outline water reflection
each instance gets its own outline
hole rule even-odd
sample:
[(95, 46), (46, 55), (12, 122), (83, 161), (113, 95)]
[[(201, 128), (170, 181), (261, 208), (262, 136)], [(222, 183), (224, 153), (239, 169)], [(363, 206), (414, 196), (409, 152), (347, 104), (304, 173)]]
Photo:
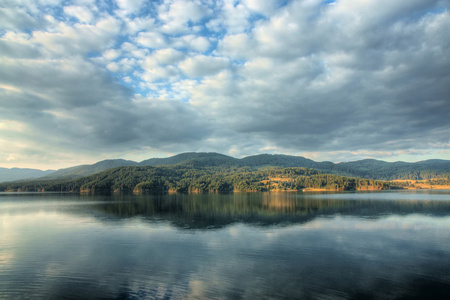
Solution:
[[(430, 200), (428, 196), (420, 197), (396, 193), (334, 194), (317, 196), (317, 194), (308, 195), (292, 193), (247, 193), (245, 194), (213, 194), (191, 195), (180, 194), (170, 195), (114, 195), (111, 202), (102, 201), (102, 195), (95, 198), (99, 204), (95, 208), (116, 217), (125, 218), (139, 216), (149, 220), (169, 220), (176, 226), (183, 228), (206, 229), (222, 227), (237, 222), (248, 223), (261, 226), (274, 225), (285, 225), (308, 222), (318, 217), (338, 215), (343, 215), (370, 218), (377, 218), (388, 215), (395, 214), (403, 215), (410, 214), (424, 214), (436, 216), (445, 216), (450, 215), (450, 202), (439, 199)], [(444, 194), (449, 199), (448, 194)]]
[(144, 195), (121, 194), (105, 195), (90, 195), (26, 193), (19, 194), (9, 193), (0, 194), (0, 212), (19, 213), (29, 213), (39, 210), (52, 210), (72, 214), (81, 214), (95, 217), (102, 221), (109, 222), (114, 222), (120, 219), (138, 217), (151, 222), (160, 221), (169, 221), (175, 226), (185, 229), (204, 229), (219, 228), (238, 222), (262, 226), (276, 225), (285, 226), (291, 224), (306, 223), (318, 217), (329, 217), (337, 215), (352, 216), (362, 218), (378, 218), (389, 215), (423, 214), (437, 217), (450, 215), (450, 193), (446, 191), (440, 191), (418, 192), (405, 192), (345, 193), (325, 193), (319, 194), (285, 193), (200, 194)]
[(439, 197), (449, 194), (367, 193), (316, 195), (293, 194), (229, 194), (142, 196), (122, 195), (81, 197), (77, 195), (44, 195), (0, 196), (0, 298), (65, 299), (261, 299), (450, 299), (450, 201)]

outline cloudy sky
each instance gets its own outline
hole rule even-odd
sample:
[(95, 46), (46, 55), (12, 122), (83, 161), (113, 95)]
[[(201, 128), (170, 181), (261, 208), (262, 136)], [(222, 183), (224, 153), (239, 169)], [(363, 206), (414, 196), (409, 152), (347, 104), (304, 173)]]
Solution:
[(163, 157), (187, 151), (214, 151), (238, 157), (262, 153), (279, 153), (304, 156), (315, 160), (348, 161), (365, 158), (412, 161), (434, 158), (450, 159), (450, 2), (446, 0), (328, 0), (159, 0), (1, 0), (0, 5), (0, 167), (62, 168), (112, 158), (121, 158), (139, 161), (153, 157)]

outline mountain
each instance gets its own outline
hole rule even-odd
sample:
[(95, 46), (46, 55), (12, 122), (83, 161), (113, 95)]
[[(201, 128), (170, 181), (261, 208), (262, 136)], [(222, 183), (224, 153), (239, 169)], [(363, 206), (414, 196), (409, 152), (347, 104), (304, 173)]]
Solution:
[[(120, 159), (108, 160), (104, 160), (91, 165), (82, 165), (58, 170), (48, 174), (36, 175), (34, 178), (47, 175), (41, 179), (72, 178), (77, 178), (92, 175), (115, 167), (136, 166), (158, 166), (183, 165), (196, 168), (221, 166), (226, 167), (248, 167), (258, 169), (266, 167), (280, 167), (284, 168), (293, 167), (302, 167), (314, 169), (322, 172), (337, 175), (380, 180), (406, 179), (415, 180), (428, 179), (450, 175), (450, 160), (445, 160), (433, 159), (414, 163), (400, 162), (388, 162), (372, 159), (368, 159), (350, 162), (334, 163), (325, 161), (323, 162), (317, 162), (303, 157), (277, 154), (263, 154), (250, 156), (240, 159), (217, 153), (204, 153), (188, 152), (165, 158), (152, 158), (138, 163), (134, 161)], [(33, 177), (28, 176), (26, 177), (8, 177), (4, 180), (16, 180)]]
[(267, 166), (291, 167), (302, 166), (300, 167), (314, 168), (318, 166), (319, 164), (312, 160), (302, 157), (296, 156), (292, 156), (277, 154), (273, 155), (269, 154), (262, 154), (258, 155), (250, 156), (240, 159), (240, 164), (244, 166), (254, 167)]
[(259, 170), (246, 167), (242, 168), (236, 167), (228, 168), (221, 166), (196, 167), (190, 164), (181, 163), (176, 165), (154, 166), (135, 166), (117, 167), (89, 176), (78, 178), (62, 178), (51, 180), (45, 180), (37, 179), (32, 181), (12, 182), (0, 184), (0, 191), (29, 191), (109, 193), (114, 191), (119, 192), (153, 193), (180, 192), (214, 192), (283, 190), (298, 191), (309, 188), (339, 191), (366, 190), (378, 190), (398, 188), (397, 185), (381, 181), (353, 178), (335, 175), (323, 174), (313, 169), (301, 168), (263, 168)]
[(49, 175), (42, 178), (43, 179), (70, 178), (77, 178), (92, 175), (115, 167), (136, 166), (150, 166), (167, 165), (184, 164), (196, 167), (216, 166), (223, 165), (238, 165), (239, 160), (235, 158), (221, 154), (215, 153), (197, 153), (192, 152), (188, 153), (184, 153), (166, 158), (152, 158), (139, 163), (131, 160), (116, 159), (104, 160), (91, 165), (82, 165), (61, 169), (60, 169)]
[(332, 173), (348, 176), (359, 177), (371, 179), (381, 179), (385, 180), (406, 179), (416, 180), (436, 178), (441, 176), (450, 175), (450, 161), (446, 160), (433, 160), (421, 161), (413, 163), (401, 162), (388, 162), (372, 159), (367, 159), (356, 161), (336, 164)]
[(172, 165), (179, 164), (181, 163), (196, 166), (203, 166), (238, 165), (240, 160), (229, 156), (217, 153), (203, 153), (190, 152), (186, 153), (182, 153), (171, 157), (165, 158), (154, 158), (142, 161), (139, 165), (144, 166)]
[(302, 167), (328, 170), (333, 168), (334, 164), (331, 162), (318, 162), (302, 157), (277, 154), (263, 154), (250, 156), (240, 159), (217, 153), (200, 153), (191, 152), (180, 154), (166, 158), (154, 158), (143, 161), (138, 165), (145, 166), (172, 165), (179, 164), (201, 167), (224, 166), (253, 167), (257, 168), (262, 167)]
[(58, 170), (42, 178), (43, 179), (69, 178), (75, 178), (87, 176), (107, 170), (112, 168), (126, 166), (135, 166), (139, 164), (133, 161), (120, 159), (110, 159), (108, 160), (104, 160), (91, 165), (82, 165)]
[(56, 171), (53, 170), (49, 170), (43, 171), (38, 169), (20, 168), (10, 168), (12, 169), (4, 168), (0, 168), (0, 182), (9, 181), (19, 180), (32, 179), (42, 177), (50, 174)]

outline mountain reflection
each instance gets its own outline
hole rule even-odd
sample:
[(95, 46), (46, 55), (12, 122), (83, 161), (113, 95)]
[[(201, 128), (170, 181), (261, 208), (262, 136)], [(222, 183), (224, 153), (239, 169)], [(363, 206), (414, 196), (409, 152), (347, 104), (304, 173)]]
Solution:
[(377, 218), (388, 215), (423, 214), (437, 216), (445, 216), (450, 215), (450, 201), (443, 201), (429, 200), (400, 197), (394, 193), (386, 193), (374, 198), (369, 194), (343, 194), (336, 198), (328, 194), (313, 195), (290, 193), (244, 193), (240, 194), (200, 194), (188, 195), (184, 194), (162, 195), (130, 195), (120, 194), (109, 196), (93, 196), (98, 204), (93, 206), (113, 218), (128, 218), (138, 216), (149, 221), (166, 220), (178, 227), (188, 229), (204, 229), (219, 228), (236, 222), (240, 222), (260, 226), (280, 225), (285, 226), (292, 224), (305, 223), (314, 219), (319, 216), (323, 217), (336, 215), (353, 216), (363, 218)]
[(450, 206), (449, 193), (435, 194), (430, 193), (389, 192), (385, 193), (344, 193), (322, 194), (283, 193), (173, 195), (97, 195), (85, 196), (73, 194), (0, 194), (0, 289), (0, 299), (297, 299), (450, 299), (449, 271), (450, 267)]

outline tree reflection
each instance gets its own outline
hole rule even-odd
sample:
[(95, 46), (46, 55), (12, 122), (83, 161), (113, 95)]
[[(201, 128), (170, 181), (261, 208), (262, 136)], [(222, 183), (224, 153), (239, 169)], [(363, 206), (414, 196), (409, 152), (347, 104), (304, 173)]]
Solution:
[(111, 196), (99, 196), (109, 200), (95, 207), (112, 216), (120, 218), (127, 218), (139, 216), (150, 221), (163, 220), (172, 222), (175, 226), (183, 228), (206, 229), (222, 227), (237, 222), (241, 222), (261, 226), (298, 224), (310, 221), (318, 217), (339, 215), (366, 218), (379, 218), (387, 215), (424, 214), (438, 216), (445, 216), (450, 214), (450, 202), (446, 201), (418, 200), (388, 200), (372, 199), (365, 194), (355, 197), (355, 194), (349, 194), (348, 198), (343, 197), (335, 198), (328, 194), (312, 195), (293, 193), (235, 193), (227, 194), (213, 193), (209, 194), (136, 195), (118, 194)]

